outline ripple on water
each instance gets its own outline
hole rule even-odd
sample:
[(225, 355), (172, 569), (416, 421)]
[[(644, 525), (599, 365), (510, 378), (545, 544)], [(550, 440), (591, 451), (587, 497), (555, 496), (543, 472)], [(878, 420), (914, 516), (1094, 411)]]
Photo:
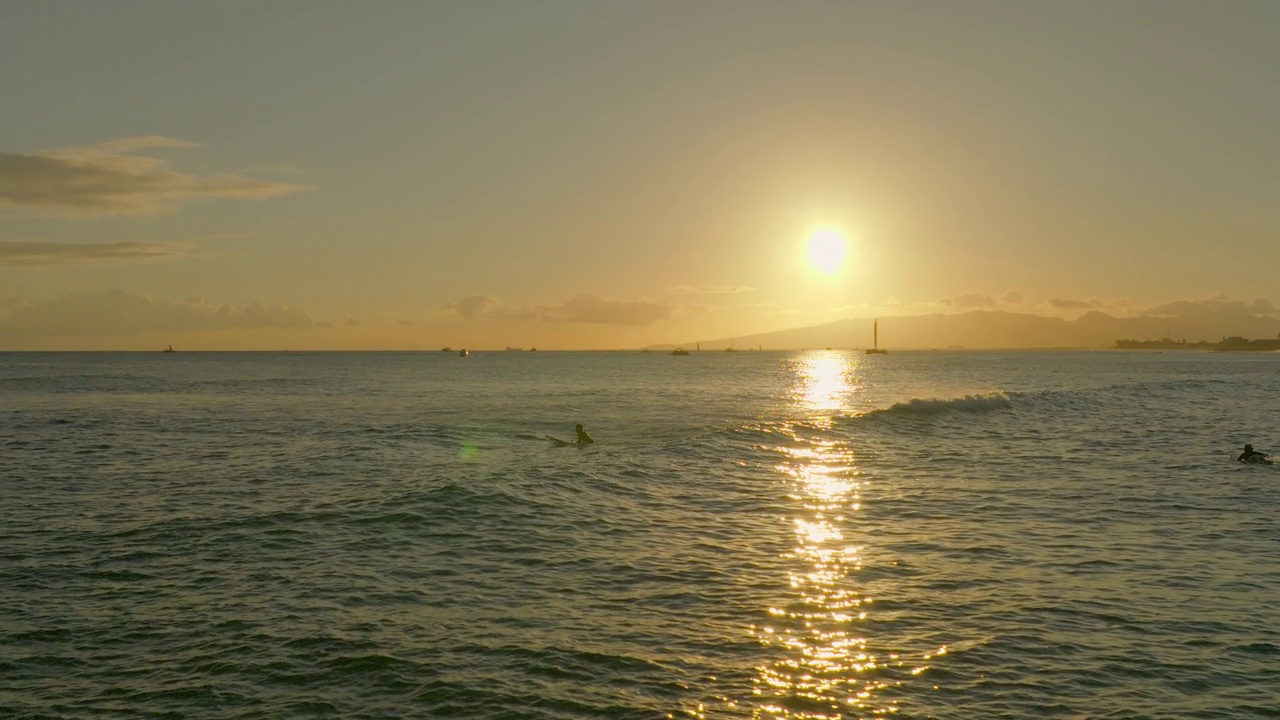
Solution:
[[(653, 357), (538, 354), (537, 366), (504, 357), (461, 366), (434, 355), (186, 358), (195, 365), (111, 358), (108, 372), (23, 370), (38, 380), (5, 386), (18, 410), (0, 414), (0, 441), (20, 462), (0, 465), (6, 496), (0, 518), (0, 716), (656, 718), (1055, 717), (1274, 717), (1275, 612), (1276, 477), (1229, 463), (1237, 424), (1280, 437), (1274, 416), (1229, 405), (1214, 375), (1229, 374), (1232, 390), (1275, 395), (1275, 376), (1224, 360), (1206, 370), (1190, 361), (1087, 355), (896, 354), (890, 364), (841, 353), (768, 355), (652, 369)], [(540, 438), (578, 417), (589, 421), (600, 447), (553, 449)], [(592, 386), (580, 393), (562, 381), (569, 372)]]

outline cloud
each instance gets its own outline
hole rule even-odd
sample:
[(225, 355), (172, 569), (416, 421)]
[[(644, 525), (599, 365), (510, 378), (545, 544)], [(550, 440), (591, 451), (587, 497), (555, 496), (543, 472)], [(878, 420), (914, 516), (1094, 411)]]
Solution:
[(471, 320), (486, 317), (514, 320), (568, 323), (630, 325), (634, 326), (647, 325), (670, 317), (674, 309), (671, 305), (643, 300), (614, 300), (591, 294), (581, 294), (560, 305), (514, 306), (503, 305), (497, 299), (487, 295), (472, 296), (441, 306), (441, 310), (455, 313), (465, 319)]
[(0, 241), (0, 266), (38, 266), (95, 263), (123, 263), (162, 259), (180, 255), (185, 251), (185, 246), (169, 243), (139, 242), (96, 243), (48, 243)]
[(667, 292), (678, 295), (697, 294), (706, 295), (729, 294), (735, 294), (747, 292), (753, 292), (755, 288), (744, 286), (728, 286), (720, 285), (698, 286), (681, 285), (667, 288)]
[(1094, 308), (1101, 308), (1114, 315), (1127, 315), (1131, 314), (1133, 303), (1131, 298), (1125, 297), (1103, 299), (1097, 298), (1090, 299)]
[(554, 322), (632, 325), (647, 325), (671, 316), (672, 306), (641, 300), (622, 301), (605, 299), (597, 295), (584, 294), (575, 297), (561, 306), (546, 308), (542, 319)]
[(302, 308), (290, 306), (266, 306), (256, 303), (244, 306), (210, 305), (201, 301), (182, 303), (130, 294), (119, 290), (77, 294), (43, 302), (11, 304), (0, 320), (0, 334), (46, 336), (69, 335), (119, 335), (149, 332), (181, 332), (238, 329), (285, 328), (309, 328), (315, 325)]
[(27, 155), (0, 152), (0, 207), (16, 207), (91, 216), (113, 215), (126, 216), (158, 215), (171, 212), (185, 201), (221, 198), (258, 200), (272, 198), (309, 189), (308, 186), (264, 181), (233, 174), (197, 175), (174, 172), (163, 160), (134, 153), (151, 148), (193, 148), (191, 143), (158, 136), (144, 136), (112, 140), (98, 145), (53, 150)]
[(77, 158), (89, 156), (125, 154), (147, 148), (197, 148), (200, 144), (157, 135), (147, 135), (145, 136), (129, 136), (115, 139), (92, 145), (82, 146), (73, 146), (47, 151), (41, 154), (59, 157)]
[[(855, 304), (848, 304), (841, 306), (829, 308), (829, 311), (835, 313), (862, 313), (870, 310), (870, 304), (866, 302)], [(778, 305), (759, 305), (754, 307), (759, 307), (778, 308)], [(751, 307), (753, 306), (743, 306), (746, 307)]]
[(1047, 301), (1053, 307), (1062, 310), (1073, 310), (1090, 308), (1095, 306), (1095, 302), (1060, 298), (1052, 298)]
[(990, 307), (996, 304), (995, 299), (990, 296), (971, 293), (967, 293), (954, 298), (941, 300), (942, 304), (959, 308), (967, 308)]
[(441, 306), (441, 310), (447, 312), (453, 312), (465, 319), (473, 319), (483, 316), (489, 308), (497, 304), (497, 299), (487, 295), (478, 295), (465, 298), (454, 303), (447, 303)]
[(357, 327), (361, 325), (361, 323), (358, 319), (352, 318), (347, 318), (343, 324), (348, 327)]
[(1015, 291), (1009, 291), (1000, 296), (1000, 302), (1007, 304), (1021, 304), (1024, 299), (1022, 293)]
[(1164, 317), (1199, 317), (1227, 313), (1257, 316), (1269, 316), (1277, 313), (1276, 307), (1269, 301), (1263, 298), (1257, 298), (1248, 302), (1231, 300), (1222, 293), (1205, 299), (1174, 301), (1155, 306), (1144, 310), (1145, 314)]

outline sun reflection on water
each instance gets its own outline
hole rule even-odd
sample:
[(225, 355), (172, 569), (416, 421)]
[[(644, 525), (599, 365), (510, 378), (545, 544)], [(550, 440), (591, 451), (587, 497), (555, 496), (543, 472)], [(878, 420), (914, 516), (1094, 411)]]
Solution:
[[(780, 449), (787, 455), (778, 468), (792, 488), (796, 545), (786, 556), (794, 561), (789, 578), (793, 593), (783, 606), (769, 608), (770, 624), (752, 629), (760, 643), (780, 649), (778, 660), (757, 669), (754, 692), (757, 699), (754, 717), (793, 720), (826, 720), (887, 715), (899, 711), (896, 703), (876, 696), (890, 684), (876, 676), (882, 662), (868, 650), (867, 639), (858, 629), (872, 600), (859, 594), (852, 575), (861, 568), (860, 548), (848, 542), (842, 529), (860, 507), (859, 492), (862, 484), (855, 455), (847, 445), (824, 437), (836, 414), (848, 407), (859, 386), (856, 356), (829, 352), (805, 355), (796, 363), (792, 399), (802, 420), (792, 432), (792, 444)], [(887, 661), (898, 665), (897, 657)]]

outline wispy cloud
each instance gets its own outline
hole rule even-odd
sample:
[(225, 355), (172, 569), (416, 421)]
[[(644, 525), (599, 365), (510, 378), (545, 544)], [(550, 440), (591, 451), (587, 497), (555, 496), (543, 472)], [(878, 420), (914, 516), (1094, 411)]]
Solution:
[(33, 336), (86, 335), (121, 335), (148, 332), (178, 332), (241, 329), (313, 327), (314, 323), (302, 308), (291, 306), (266, 306), (256, 303), (244, 306), (214, 305), (197, 298), (185, 303), (136, 295), (117, 290), (78, 294), (38, 303), (10, 303), (0, 318), (0, 334)]
[(680, 285), (667, 288), (668, 293), (679, 295), (711, 295), (734, 294), (749, 292), (753, 292), (755, 288), (745, 286), (729, 285), (714, 285), (700, 286)]
[(1257, 298), (1248, 302), (1228, 299), (1223, 293), (1200, 300), (1183, 300), (1164, 303), (1141, 311), (1150, 315), (1164, 317), (1200, 317), (1218, 314), (1237, 314), (1257, 316), (1269, 316), (1277, 314), (1277, 309), (1271, 302), (1263, 298)]
[(0, 152), (0, 207), (29, 208), (49, 212), (86, 216), (114, 215), (129, 216), (159, 215), (173, 211), (184, 202), (201, 199), (233, 199), (262, 200), (311, 189), (306, 185), (271, 182), (233, 174), (197, 175), (172, 171), (162, 159), (136, 153), (149, 149), (194, 147), (191, 143), (159, 136), (141, 136), (113, 140), (97, 145), (57, 149), (26, 155)]
[(1007, 291), (998, 298), (988, 295), (977, 293), (966, 293), (955, 297), (939, 300), (939, 304), (947, 307), (961, 309), (991, 308), (1001, 304), (1008, 305), (1020, 305), (1024, 299), (1022, 293), (1015, 291)]
[(968, 293), (952, 298), (940, 300), (943, 305), (951, 306), (959, 308), (970, 308), (991, 307), (996, 305), (996, 300), (991, 296), (972, 293)]
[(673, 308), (669, 305), (641, 300), (612, 300), (603, 298), (597, 295), (584, 294), (571, 299), (562, 306), (545, 308), (544, 319), (555, 322), (587, 323), (633, 325), (647, 325), (670, 316)]
[(19, 266), (39, 266), (96, 263), (128, 263), (164, 259), (184, 254), (187, 246), (171, 243), (136, 242), (98, 243), (49, 243), (0, 241), (0, 265)]
[[(869, 311), (871, 306), (868, 302), (861, 302), (863, 303), (851, 304), (829, 308), (829, 312), (846, 314), (847, 315), (861, 313), (865, 313)], [(776, 308), (778, 306), (767, 306)]]
[(1048, 300), (1049, 305), (1060, 310), (1075, 310), (1092, 308), (1096, 304), (1092, 301), (1087, 301), (1054, 297)]
[(674, 306), (645, 300), (614, 300), (591, 294), (583, 294), (575, 297), (560, 305), (506, 306), (490, 295), (477, 295), (442, 305), (441, 310), (471, 320), (482, 318), (569, 323), (627, 325), (635, 326), (648, 325), (671, 316)]
[(498, 304), (498, 300), (488, 295), (476, 295), (464, 298), (456, 302), (445, 303), (439, 310), (448, 313), (455, 313), (465, 319), (475, 319), (481, 317), (492, 307)]

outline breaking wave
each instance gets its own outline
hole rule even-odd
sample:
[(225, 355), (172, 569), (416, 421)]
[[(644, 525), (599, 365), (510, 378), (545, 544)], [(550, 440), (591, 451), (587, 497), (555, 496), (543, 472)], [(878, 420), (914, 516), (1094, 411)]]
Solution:
[(954, 413), (979, 414), (1011, 410), (1038, 410), (1058, 413), (1095, 411), (1100, 408), (1129, 407), (1137, 400), (1145, 400), (1160, 392), (1186, 391), (1185, 383), (1166, 381), (1108, 385), (1100, 387), (1067, 389), (1047, 389), (1027, 391), (997, 391), (946, 398), (932, 398), (918, 397), (855, 415), (849, 419), (927, 418)]
[(907, 401), (896, 403), (889, 407), (873, 410), (857, 417), (909, 417), (932, 416), (952, 412), (981, 413), (1009, 409), (1014, 405), (1010, 396), (1002, 392), (967, 395), (960, 397), (943, 399), (933, 398), (913, 398)]

